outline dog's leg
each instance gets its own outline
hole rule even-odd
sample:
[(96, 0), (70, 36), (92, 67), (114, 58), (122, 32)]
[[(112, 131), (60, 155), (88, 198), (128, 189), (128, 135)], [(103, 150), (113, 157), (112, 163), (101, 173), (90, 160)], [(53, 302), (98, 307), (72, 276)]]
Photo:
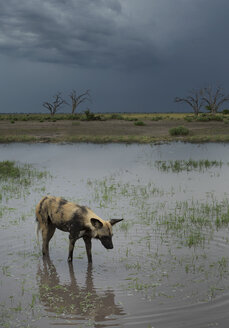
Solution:
[(92, 263), (92, 258), (91, 247), (92, 249), (91, 239), (90, 237), (84, 236), (83, 239), (84, 240), (87, 253), (88, 261), (90, 263)]
[(48, 245), (47, 241), (48, 229), (46, 225), (43, 225), (42, 230), (42, 252), (44, 256), (48, 255), (49, 252)]
[(70, 235), (69, 236), (69, 249), (68, 262), (72, 262), (73, 256), (74, 246), (77, 239), (77, 238)]
[(49, 256), (49, 242), (52, 237), (54, 233), (56, 228), (53, 224), (49, 223), (48, 225), (43, 226), (42, 231), (43, 244), (42, 247), (42, 252), (44, 256)]

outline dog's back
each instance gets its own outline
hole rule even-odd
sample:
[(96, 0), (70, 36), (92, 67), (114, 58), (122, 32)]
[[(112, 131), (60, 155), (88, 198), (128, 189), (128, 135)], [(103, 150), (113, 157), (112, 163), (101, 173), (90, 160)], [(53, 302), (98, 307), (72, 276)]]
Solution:
[(38, 223), (39, 229), (41, 229), (42, 225), (46, 226), (51, 223), (60, 229), (66, 231), (66, 227), (72, 224), (77, 225), (79, 229), (82, 227), (87, 228), (91, 230), (95, 230), (91, 223), (91, 218), (95, 218), (99, 220), (105, 222), (101, 218), (96, 215), (92, 210), (85, 206), (81, 206), (76, 204), (77, 203), (70, 202), (61, 197), (45, 196), (39, 202), (36, 207), (36, 219)]

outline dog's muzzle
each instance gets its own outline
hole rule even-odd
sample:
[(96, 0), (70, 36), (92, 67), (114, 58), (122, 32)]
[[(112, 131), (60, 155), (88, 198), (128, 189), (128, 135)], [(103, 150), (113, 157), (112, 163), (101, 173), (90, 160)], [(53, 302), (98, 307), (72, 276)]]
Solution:
[(111, 237), (108, 237), (104, 236), (106, 237), (101, 237), (100, 240), (103, 246), (107, 249), (113, 249), (113, 245)]

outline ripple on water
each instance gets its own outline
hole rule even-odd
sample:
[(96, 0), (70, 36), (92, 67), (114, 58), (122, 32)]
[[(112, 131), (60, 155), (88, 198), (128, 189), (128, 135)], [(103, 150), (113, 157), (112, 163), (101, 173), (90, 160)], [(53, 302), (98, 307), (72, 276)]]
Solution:
[[(29, 194), (19, 199), (12, 199), (0, 205), (15, 209), (6, 211), (1, 217), (0, 238), (0, 301), (1, 319), (6, 326), (18, 327), (22, 321), (25, 327), (34, 321), (36, 327), (48, 327), (52, 324), (64, 327), (68, 325), (103, 327), (207, 327), (217, 325), (228, 326), (228, 271), (228, 226), (215, 226), (216, 215), (227, 214), (227, 183), (229, 175), (229, 153), (226, 146), (209, 144), (204, 146), (178, 144), (157, 146), (121, 145), (10, 145), (6, 147), (0, 146), (1, 158), (17, 160), (22, 163), (32, 163), (39, 169), (49, 170), (53, 177), (47, 178), (44, 187), (32, 186)], [(73, 266), (69, 266), (66, 260), (68, 251), (68, 235), (58, 231), (50, 243), (51, 261), (43, 261), (40, 248), (36, 243), (34, 213), (35, 205), (44, 194), (59, 195), (89, 206), (99, 215), (106, 219), (123, 217), (125, 220), (114, 228), (114, 250), (107, 252), (99, 242), (93, 241), (93, 266), (88, 268), (83, 241), (76, 242)], [(225, 163), (222, 167), (203, 172), (160, 172), (153, 164), (155, 160), (189, 159), (191, 157), (197, 160), (205, 158), (221, 160)], [(196, 218), (189, 213), (198, 214)], [(212, 221), (208, 221), (208, 212)]]

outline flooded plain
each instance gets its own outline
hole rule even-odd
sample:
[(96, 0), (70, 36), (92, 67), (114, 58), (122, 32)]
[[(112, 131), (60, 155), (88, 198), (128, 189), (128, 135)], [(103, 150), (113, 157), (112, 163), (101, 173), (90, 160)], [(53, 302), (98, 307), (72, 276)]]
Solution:
[[(183, 328), (227, 327), (229, 323), (229, 207), (229, 144), (206, 144), (198, 145), (178, 143), (160, 145), (86, 144), (65, 145), (45, 144), (18, 144), (0, 145), (0, 161), (15, 161), (14, 165), (22, 171), (16, 178), (0, 177), (0, 327), (96, 327)], [(68, 264), (68, 234), (60, 231), (56, 232), (50, 243), (50, 260), (42, 260), (41, 246), (36, 239), (35, 206), (45, 194), (59, 196), (82, 205), (87, 205), (104, 220), (124, 218), (113, 229), (113, 250), (106, 250), (98, 240), (92, 240), (93, 266), (88, 266), (85, 248), (82, 239), (76, 242), (72, 265)]]

